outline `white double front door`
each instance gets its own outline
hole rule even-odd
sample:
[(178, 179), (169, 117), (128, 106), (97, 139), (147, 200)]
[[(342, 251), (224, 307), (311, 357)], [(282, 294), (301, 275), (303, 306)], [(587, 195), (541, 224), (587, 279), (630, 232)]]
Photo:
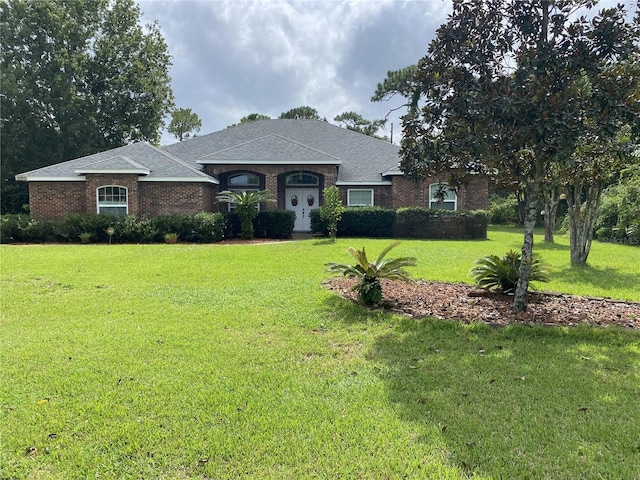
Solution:
[(319, 208), (319, 188), (286, 188), (286, 209), (294, 211), (296, 215), (294, 227), (294, 231), (311, 231), (310, 211)]

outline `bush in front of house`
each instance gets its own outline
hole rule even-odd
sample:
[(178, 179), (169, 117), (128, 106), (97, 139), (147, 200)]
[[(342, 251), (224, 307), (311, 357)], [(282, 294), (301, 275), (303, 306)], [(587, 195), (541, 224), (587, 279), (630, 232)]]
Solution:
[(458, 210), (431, 209), (420, 207), (399, 208), (396, 213), (396, 220), (394, 230), (394, 236), (398, 238), (421, 238), (444, 239), (475, 239), (486, 238), (488, 222), (488, 212), (481, 210), (470, 211)]
[(295, 224), (295, 212), (282, 209), (268, 210), (260, 211), (254, 221), (254, 233), (256, 237), (266, 238), (283, 239), (291, 238)]
[(111, 240), (115, 243), (154, 243), (163, 242), (165, 234), (177, 234), (182, 241), (188, 242), (209, 243), (220, 241), (224, 237), (225, 217), (220, 213), (201, 212), (194, 215), (172, 215), (144, 218), (133, 215), (119, 216), (100, 214), (69, 214), (62, 220), (36, 220), (29, 215), (19, 214), (12, 214), (0, 216), (0, 242), (5, 243), (25, 243), (59, 242), (80, 243), (83, 238), (98, 243), (108, 243), (110, 239), (107, 230), (110, 226), (115, 230)]
[(393, 237), (394, 225), (396, 217), (396, 211), (392, 209), (379, 207), (352, 207), (346, 208), (338, 225), (338, 235), (344, 237), (368, 237), (389, 238)]
[[(387, 208), (375, 207), (349, 207), (344, 209), (338, 224), (337, 235), (341, 237), (368, 237), (389, 238), (393, 237), (394, 226), (396, 214), (395, 210)], [(320, 210), (312, 210), (310, 214), (311, 216), (311, 228), (313, 233), (320, 233), (324, 235), (329, 235), (327, 222), (321, 218)]]
[(0, 243), (40, 243), (54, 240), (54, 236), (53, 228), (50, 222), (42, 222), (35, 219), (30, 215), (26, 214), (8, 214), (0, 216)]

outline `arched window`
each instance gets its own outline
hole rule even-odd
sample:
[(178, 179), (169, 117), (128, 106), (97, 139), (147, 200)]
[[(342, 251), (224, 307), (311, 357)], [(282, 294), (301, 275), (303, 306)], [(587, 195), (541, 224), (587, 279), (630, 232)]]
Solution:
[(429, 207), (435, 209), (457, 210), (457, 196), (455, 190), (445, 183), (435, 183), (430, 185), (429, 190), (430, 194)]
[(287, 176), (286, 181), (286, 186), (319, 186), (319, 178), (315, 175), (307, 173), (298, 173)]
[[(227, 190), (235, 192), (241, 192), (256, 191), (260, 190), (260, 177), (255, 174), (247, 172), (232, 175), (228, 177), (227, 184), (228, 185)], [(228, 203), (228, 211), (233, 211), (236, 205), (235, 203)], [(258, 205), (258, 209), (260, 210), (260, 205)]]
[(241, 173), (230, 176), (228, 180), (228, 184), (231, 190), (244, 189), (239, 187), (254, 187), (252, 188), (245, 188), (248, 190), (257, 190), (260, 184), (260, 180), (258, 176), (254, 174), (250, 173)]
[(127, 188), (119, 186), (105, 186), (97, 188), (97, 213), (101, 214), (124, 215), (128, 214), (128, 203)]

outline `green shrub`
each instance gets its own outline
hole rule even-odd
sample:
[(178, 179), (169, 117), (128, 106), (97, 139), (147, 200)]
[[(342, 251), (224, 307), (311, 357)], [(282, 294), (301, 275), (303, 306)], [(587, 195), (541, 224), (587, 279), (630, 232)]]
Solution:
[[(488, 291), (508, 293), (514, 292), (519, 276), (519, 270), (521, 263), (521, 254), (511, 250), (501, 258), (495, 255), (488, 255), (475, 261), (475, 265), (470, 272), (471, 277), (476, 281), (476, 286)], [(539, 257), (534, 256), (531, 266), (530, 281), (548, 282), (549, 280), (546, 269), (543, 265)]]
[(411, 281), (408, 273), (403, 269), (408, 266), (416, 266), (416, 259), (412, 257), (401, 257), (394, 259), (383, 260), (388, 252), (401, 243), (396, 241), (385, 248), (374, 262), (369, 261), (365, 249), (359, 250), (349, 247), (348, 252), (356, 261), (356, 265), (333, 263), (327, 263), (328, 270), (333, 273), (338, 273), (344, 276), (356, 277), (360, 280), (356, 288), (360, 302), (367, 306), (380, 306), (383, 300), (380, 279)]
[(489, 197), (489, 222), (493, 224), (514, 224), (519, 222), (518, 211), (518, 201), (514, 194), (511, 194), (506, 197), (494, 194)]
[(105, 230), (110, 226), (116, 228), (116, 225), (122, 222), (123, 218), (118, 216), (102, 214), (69, 214), (61, 221), (53, 222), (53, 230), (57, 241), (77, 243), (81, 235), (85, 233), (90, 233), (94, 241), (101, 242), (105, 242), (109, 240)]
[(431, 209), (419, 207), (398, 208), (394, 230), (394, 236), (401, 238), (424, 238), (447, 239), (471, 239), (486, 238), (488, 222), (488, 215), (486, 211), (479, 210), (473, 211), (455, 211), (439, 209)]
[(254, 232), (256, 237), (284, 239), (291, 238), (295, 224), (295, 212), (281, 209), (269, 210), (260, 211), (254, 221)]
[(224, 237), (224, 227), (225, 223), (223, 214), (219, 213), (199, 212), (193, 216), (193, 229), (196, 242), (205, 243), (220, 242)]
[(342, 237), (350, 237), (392, 238), (396, 214), (395, 210), (381, 207), (351, 207), (344, 210), (341, 221), (339, 222), (337, 234)]
[(2, 216), (0, 220), (0, 243), (16, 243), (20, 242), (33, 243), (38, 243), (55, 240), (52, 223), (47, 221), (39, 221), (27, 214), (8, 214)]
[(329, 237), (335, 240), (337, 235), (338, 224), (342, 218), (345, 209), (342, 203), (342, 199), (340, 189), (335, 186), (331, 186), (323, 190), (324, 198), (324, 203), (322, 207), (320, 207), (320, 217), (326, 224)]

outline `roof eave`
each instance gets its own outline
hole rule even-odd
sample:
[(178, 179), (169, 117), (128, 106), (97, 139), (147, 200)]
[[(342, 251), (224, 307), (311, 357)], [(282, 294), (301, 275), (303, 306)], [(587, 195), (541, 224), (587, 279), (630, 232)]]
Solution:
[(232, 164), (249, 165), (341, 165), (343, 161), (339, 160), (280, 160), (276, 161), (270, 160), (196, 160), (196, 164), (207, 165), (228, 165)]

